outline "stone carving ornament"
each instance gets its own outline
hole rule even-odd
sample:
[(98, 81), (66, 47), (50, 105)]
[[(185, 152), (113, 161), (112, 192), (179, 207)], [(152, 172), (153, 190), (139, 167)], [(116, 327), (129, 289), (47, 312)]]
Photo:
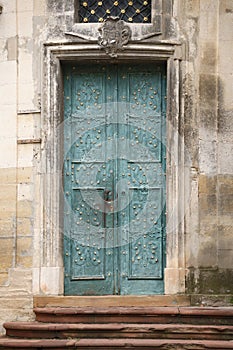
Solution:
[(104, 48), (106, 53), (111, 57), (117, 57), (117, 53), (119, 50), (123, 50), (123, 46), (127, 44), (131, 38), (131, 31), (129, 27), (130, 26), (125, 25), (124, 21), (119, 19), (118, 17), (108, 17), (104, 22), (102, 26), (98, 29), (100, 34), (98, 38), (99, 45), (103, 48)]

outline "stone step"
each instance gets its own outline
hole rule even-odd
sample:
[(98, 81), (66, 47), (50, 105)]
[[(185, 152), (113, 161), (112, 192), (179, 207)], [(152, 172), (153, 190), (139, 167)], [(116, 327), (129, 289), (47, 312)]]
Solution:
[(39, 340), (15, 339), (0, 338), (0, 349), (13, 350), (18, 349), (51, 349), (55, 350), (74, 349), (82, 350), (87, 349), (95, 350), (102, 349), (102, 350), (107, 349), (111, 350), (120, 349), (134, 349), (138, 350), (153, 349), (165, 350), (169, 349), (182, 350), (180, 349), (191, 350), (202, 350), (206, 349), (213, 350), (224, 350), (233, 349), (233, 341), (221, 341), (213, 340), (215, 341), (205, 340), (179, 340), (167, 339), (163, 340), (159, 339), (79, 339), (65, 340), (61, 339)]
[(28, 322), (9, 322), (4, 324), (6, 331), (6, 335), (10, 337), (43, 339), (48, 339), (93, 338), (132, 338), (137, 339), (141, 338), (146, 339), (192, 339), (215, 340), (233, 340), (233, 326), (199, 325), (175, 324), (132, 324), (120, 323), (98, 324), (70, 324), (52, 323)]
[(121, 295), (107, 295), (103, 296), (33, 296), (33, 305), (40, 308), (45, 307), (99, 307), (101, 304), (101, 307), (154, 307), (159, 307), (190, 306), (190, 296), (186, 295)]
[(233, 307), (210, 307), (206, 308), (190, 307), (109, 307), (105, 308), (97, 307), (76, 307), (72, 308), (50, 307), (46, 307), (42, 308), (35, 308), (36, 320), (41, 322), (56, 323), (126, 323), (132, 323), (169, 324), (173, 323), (178, 324), (215, 325), (233, 325)]

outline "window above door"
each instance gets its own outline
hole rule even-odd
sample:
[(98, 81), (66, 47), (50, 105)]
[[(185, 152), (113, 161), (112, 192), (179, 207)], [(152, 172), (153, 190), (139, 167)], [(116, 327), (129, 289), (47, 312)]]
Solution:
[(99, 33), (99, 29), (104, 21), (109, 17), (118, 18), (123, 21), (129, 26), (132, 33), (132, 40), (139, 40), (156, 35), (160, 35), (162, 30), (162, 20), (163, 4), (164, 0), (106, 0), (74, 0), (74, 12), (73, 25), (69, 31), (84, 39), (88, 39), (90, 41), (98, 39)]
[(151, 23), (151, 0), (120, 0), (122, 1), (110, 0), (101, 1), (95, 0), (80, 0), (78, 10), (78, 19), (80, 23), (91, 23), (102, 22), (109, 16), (113, 16), (130, 23)]

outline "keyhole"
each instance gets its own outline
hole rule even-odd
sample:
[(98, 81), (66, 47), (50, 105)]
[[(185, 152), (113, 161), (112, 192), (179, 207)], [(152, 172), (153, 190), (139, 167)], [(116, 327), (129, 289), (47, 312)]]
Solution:
[(104, 192), (104, 200), (107, 201), (111, 201), (112, 191), (108, 189), (107, 188)]

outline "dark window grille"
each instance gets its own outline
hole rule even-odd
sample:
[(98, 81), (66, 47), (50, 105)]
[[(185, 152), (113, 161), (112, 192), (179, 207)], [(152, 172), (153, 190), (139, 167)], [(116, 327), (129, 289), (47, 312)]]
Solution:
[(89, 23), (102, 22), (109, 16), (118, 17), (123, 20), (129, 23), (151, 23), (151, 0), (121, 0), (117, 1), (111, 0), (96, 1), (90, 0), (81, 0), (79, 4), (79, 22), (85, 23)]

